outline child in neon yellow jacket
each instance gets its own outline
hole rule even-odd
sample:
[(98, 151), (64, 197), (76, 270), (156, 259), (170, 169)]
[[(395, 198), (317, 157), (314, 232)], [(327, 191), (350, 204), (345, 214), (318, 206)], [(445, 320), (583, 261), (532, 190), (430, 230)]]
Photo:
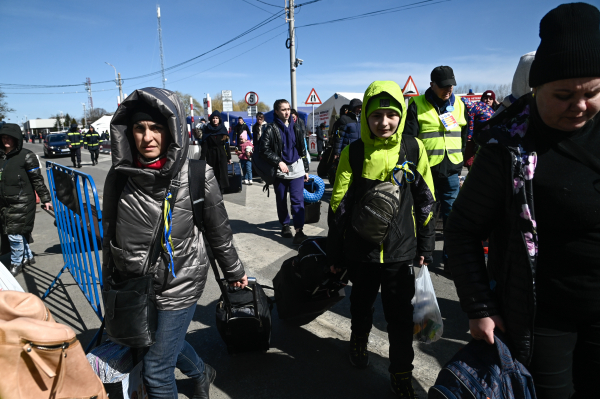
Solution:
[[(393, 81), (375, 81), (365, 91), (361, 119), (361, 139), (346, 147), (341, 154), (332, 195), (328, 220), (329, 227), (327, 253), (334, 273), (342, 267), (347, 267), (352, 286), (351, 300), (352, 332), (350, 346), (350, 361), (355, 367), (363, 368), (368, 366), (367, 343), (373, 320), (374, 303), (380, 287), (384, 313), (387, 322), (390, 345), (390, 367), (392, 390), (401, 398), (414, 398), (415, 394), (412, 386), (413, 336), (413, 325), (411, 300), (414, 295), (414, 275), (412, 264), (415, 258), (422, 264), (430, 262), (435, 243), (432, 209), (435, 202), (433, 184), (426, 152), (421, 141), (412, 137), (402, 137), (406, 115), (406, 107), (400, 87)], [(374, 244), (361, 237), (357, 227), (352, 227), (349, 222), (340, 227), (338, 215), (342, 212), (351, 212), (364, 193), (383, 182), (396, 182), (400, 187), (399, 209), (394, 224), (381, 244)], [(352, 169), (362, 164), (362, 172)]]

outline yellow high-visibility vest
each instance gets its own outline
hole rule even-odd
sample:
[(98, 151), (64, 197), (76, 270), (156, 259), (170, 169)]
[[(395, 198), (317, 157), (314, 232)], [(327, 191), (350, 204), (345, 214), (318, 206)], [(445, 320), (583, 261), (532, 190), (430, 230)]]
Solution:
[(436, 110), (430, 102), (426, 100), (425, 95), (421, 95), (411, 99), (417, 105), (417, 111), (418, 121), (420, 129), (418, 137), (423, 143), (428, 155), (430, 167), (441, 163), (446, 153), (453, 164), (463, 163), (461, 129), (468, 123), (464, 117), (465, 107), (459, 96), (455, 96), (454, 109), (451, 113), (456, 120), (459, 126), (447, 131), (440, 119)]

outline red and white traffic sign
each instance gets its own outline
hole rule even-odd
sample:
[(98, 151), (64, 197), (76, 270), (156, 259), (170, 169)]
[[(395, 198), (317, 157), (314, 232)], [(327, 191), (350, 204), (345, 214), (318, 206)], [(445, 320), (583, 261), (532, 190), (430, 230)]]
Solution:
[(417, 88), (412, 76), (409, 76), (409, 77), (402, 91), (404, 97), (415, 97), (420, 95)]
[(322, 104), (322, 103), (315, 89), (313, 88), (310, 93), (306, 101), (305, 100), (305, 104), (310, 105), (317, 105)]
[(253, 106), (257, 105), (259, 101), (259, 98), (257, 93), (253, 92), (248, 92), (245, 97), (245, 100), (248, 105)]

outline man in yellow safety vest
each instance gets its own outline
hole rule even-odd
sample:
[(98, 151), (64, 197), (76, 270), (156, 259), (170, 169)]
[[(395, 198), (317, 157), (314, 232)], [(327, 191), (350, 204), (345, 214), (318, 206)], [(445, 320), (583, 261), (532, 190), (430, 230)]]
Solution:
[[(422, 141), (427, 152), (432, 173), (436, 199), (441, 207), (440, 211), (443, 218), (444, 226), (459, 191), (459, 177), (461, 173), (463, 164), (463, 154), (467, 140), (468, 128), (467, 120), (468, 116), (466, 107), (459, 97), (453, 94), (453, 87), (457, 85), (452, 67), (446, 66), (438, 66), (431, 73), (431, 83), (425, 94), (411, 99), (409, 103), (404, 133), (418, 138)], [(447, 256), (444, 249), (443, 256), (444, 270), (449, 271), (447, 264)]]

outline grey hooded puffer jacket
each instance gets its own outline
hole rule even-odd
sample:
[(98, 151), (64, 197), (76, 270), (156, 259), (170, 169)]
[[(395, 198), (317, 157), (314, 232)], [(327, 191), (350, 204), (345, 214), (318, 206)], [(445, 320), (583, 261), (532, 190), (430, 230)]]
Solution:
[[(162, 207), (171, 180), (179, 176), (181, 185), (172, 212), (172, 234), (175, 278), (168, 269), (168, 255), (162, 251), (155, 274), (155, 286), (159, 310), (179, 310), (189, 307), (199, 299), (203, 291), (209, 265), (202, 235), (194, 222), (188, 183), (188, 139), (183, 105), (174, 93), (167, 90), (155, 88), (147, 88), (134, 91), (120, 106), (111, 121), (111, 148), (113, 165), (106, 179), (104, 191), (103, 214), (104, 241), (103, 246), (103, 276), (105, 280), (111, 274), (128, 277), (139, 276), (147, 272), (145, 268), (152, 244), (152, 239), (162, 217)], [(205, 201), (203, 218), (206, 238), (227, 281), (239, 281), (246, 274), (232, 242), (232, 233), (222, 197), (211, 167), (206, 166)], [(160, 170), (136, 167), (137, 153), (128, 121), (136, 107), (141, 101), (158, 108), (167, 119), (172, 139), (167, 151), (167, 161)], [(117, 182), (121, 175), (128, 179), (124, 189), (117, 193)]]

